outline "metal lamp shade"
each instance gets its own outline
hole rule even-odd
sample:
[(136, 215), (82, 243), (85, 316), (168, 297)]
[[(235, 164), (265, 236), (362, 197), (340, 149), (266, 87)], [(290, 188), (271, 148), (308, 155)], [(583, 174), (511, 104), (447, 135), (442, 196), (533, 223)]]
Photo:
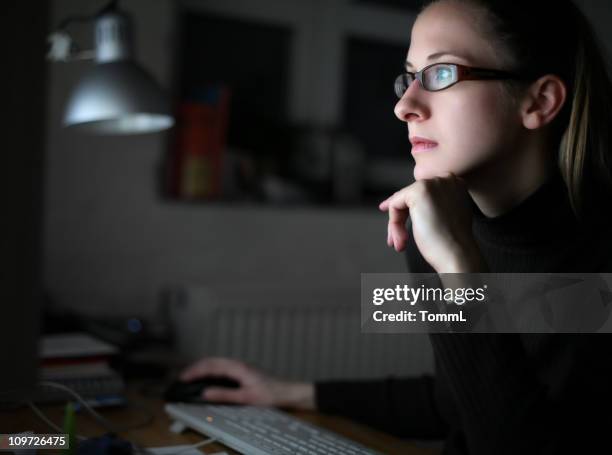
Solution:
[(105, 63), (97, 63), (76, 86), (68, 103), (64, 119), (65, 126), (90, 133), (105, 134), (132, 134), (154, 132), (171, 127), (174, 122), (169, 107), (161, 89), (149, 74), (131, 60), (121, 60)]

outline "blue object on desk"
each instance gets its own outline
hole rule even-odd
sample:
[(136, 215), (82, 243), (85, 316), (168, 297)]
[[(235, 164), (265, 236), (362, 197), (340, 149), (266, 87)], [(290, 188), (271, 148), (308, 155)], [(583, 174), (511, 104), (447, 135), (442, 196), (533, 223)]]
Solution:
[[(93, 398), (86, 398), (85, 400), (87, 404), (93, 408), (104, 407), (125, 406), (127, 403), (126, 397), (122, 395), (104, 395), (100, 396), (97, 396)], [(75, 411), (80, 412), (85, 407), (79, 402), (75, 402), (73, 403)]]

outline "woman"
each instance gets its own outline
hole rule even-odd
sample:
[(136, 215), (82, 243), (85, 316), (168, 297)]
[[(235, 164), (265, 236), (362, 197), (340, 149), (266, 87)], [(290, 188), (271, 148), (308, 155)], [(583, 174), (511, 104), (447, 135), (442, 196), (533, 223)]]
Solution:
[[(612, 89), (591, 29), (581, 12), (568, 0), (549, 1), (501, 0), (441, 0), (428, 3), (414, 24), (405, 73), (395, 83), (400, 98), (394, 113), (407, 124), (415, 162), (415, 182), (381, 203), (380, 208), (389, 214), (387, 243), (398, 251), (406, 249), (410, 272), (612, 272), (609, 196), (612, 192), (612, 156), (610, 148)], [(204, 359), (185, 370), (183, 380), (209, 375), (228, 375), (242, 382), (239, 390), (207, 389), (205, 399), (319, 410), (347, 416), (404, 437), (446, 439), (445, 451), (452, 454), (585, 453), (604, 443), (612, 421), (606, 414), (612, 403), (612, 349), (607, 335), (511, 334), (431, 334), (437, 375), (417, 378), (315, 383), (291, 383), (272, 378), (231, 359)]]

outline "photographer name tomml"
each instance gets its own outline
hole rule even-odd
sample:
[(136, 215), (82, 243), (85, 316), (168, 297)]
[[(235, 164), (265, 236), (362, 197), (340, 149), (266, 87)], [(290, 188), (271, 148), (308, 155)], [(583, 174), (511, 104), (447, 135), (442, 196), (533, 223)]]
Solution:
[(380, 310), (373, 313), (373, 319), (377, 322), (436, 322), (467, 322), (462, 310), (461, 310), (456, 313), (443, 314), (430, 312), (425, 310), (413, 311), (404, 310), (396, 313), (391, 313), (387, 314)]

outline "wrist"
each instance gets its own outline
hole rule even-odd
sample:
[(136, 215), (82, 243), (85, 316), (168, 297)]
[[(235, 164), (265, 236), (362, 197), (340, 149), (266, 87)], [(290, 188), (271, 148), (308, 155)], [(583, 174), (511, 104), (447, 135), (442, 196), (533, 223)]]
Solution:
[(488, 266), (477, 245), (475, 243), (469, 247), (457, 248), (445, 265), (442, 270), (437, 270), (438, 273), (485, 273), (489, 271)]
[(278, 389), (278, 397), (279, 397), (277, 405), (280, 407), (290, 408), (300, 410), (315, 410), (314, 383), (290, 382), (282, 382), (277, 385)]

